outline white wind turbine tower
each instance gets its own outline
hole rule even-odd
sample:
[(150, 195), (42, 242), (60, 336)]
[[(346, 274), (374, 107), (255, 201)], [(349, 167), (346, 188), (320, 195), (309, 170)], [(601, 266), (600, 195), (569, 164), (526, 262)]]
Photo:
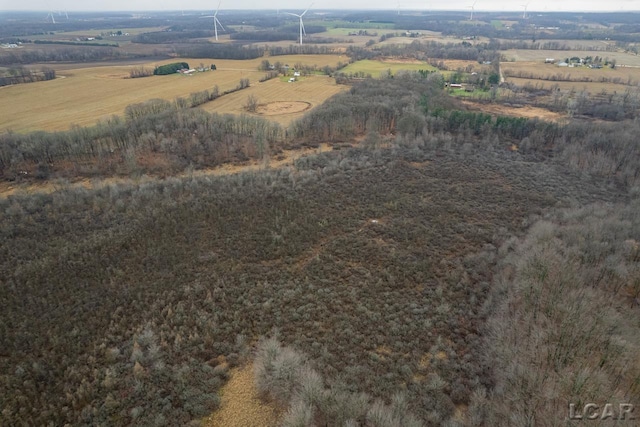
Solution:
[(300, 32), (300, 45), (304, 44), (303, 43), (303, 32), (306, 36), (306, 33), (304, 29), (303, 21), (303, 17), (311, 7), (313, 3), (309, 5), (309, 6), (303, 13), (299, 15), (297, 14), (286, 12), (285, 13), (289, 15), (295, 16), (299, 18)]
[(50, 17), (51, 19), (51, 23), (55, 24), (56, 23), (53, 11), (52, 11), (47, 15), (46, 20), (48, 21)]
[(471, 9), (470, 13), (470, 17), (469, 20), (473, 20), (473, 14), (475, 5), (477, 2), (477, 0), (476, 1), (475, 0), (471, 6), (467, 6)]
[(221, 3), (221, 1), (220, 1), (216, 10), (216, 11), (213, 16), (214, 22), (214, 26), (215, 40), (218, 41), (218, 32), (217, 27), (219, 24), (223, 31), (226, 31), (223, 26), (220, 22), (217, 17)]
[(529, 3), (522, 5), (523, 9), (524, 7), (523, 15), (523, 19), (526, 19), (526, 15), (527, 9)]

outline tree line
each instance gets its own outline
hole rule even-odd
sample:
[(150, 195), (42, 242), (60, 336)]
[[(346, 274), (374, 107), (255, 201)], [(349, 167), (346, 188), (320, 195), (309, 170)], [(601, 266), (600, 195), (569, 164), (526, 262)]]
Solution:
[(37, 44), (45, 44), (60, 45), (64, 45), (79, 46), (77, 45), (86, 46), (109, 47), (119, 47), (119, 43), (97, 42), (80, 42), (70, 41), (48, 40), (36, 40), (32, 43)]
[[(33, 176), (55, 170), (67, 160), (74, 160), (77, 164), (75, 173), (92, 175), (122, 173), (129, 168), (142, 172), (151, 172), (158, 164), (147, 171), (139, 161), (148, 152), (161, 154), (169, 158), (169, 170), (179, 170), (191, 164), (196, 168), (252, 158), (260, 158), (266, 153), (274, 153), (283, 148), (323, 142), (347, 142), (360, 135), (374, 134), (424, 138), (429, 135), (463, 135), (470, 140), (485, 141), (494, 146), (494, 140), (509, 141), (521, 151), (541, 156), (565, 159), (569, 165), (628, 184), (637, 181), (640, 170), (640, 152), (634, 141), (638, 125), (634, 120), (612, 124), (579, 122), (561, 124), (535, 119), (495, 116), (466, 110), (445, 93), (443, 77), (437, 73), (405, 73), (378, 80), (370, 79), (355, 83), (349, 91), (338, 94), (291, 124), (287, 129), (255, 117), (214, 115), (192, 108), (219, 96), (218, 89), (197, 92), (173, 102), (156, 100), (128, 106), (124, 119), (114, 117), (93, 127), (77, 127), (65, 132), (19, 134), (7, 133), (0, 136), (0, 170), (4, 179), (16, 179), (24, 170)], [(585, 95), (576, 94), (576, 101), (567, 106), (579, 114), (622, 114), (634, 114), (640, 103), (639, 98), (625, 94), (617, 94), (596, 103)], [(81, 165), (89, 159), (102, 159), (83, 172)], [(244, 78), (234, 91), (249, 86)]]
[(218, 44), (205, 42), (207, 43), (194, 43), (186, 45), (180, 45), (175, 48), (176, 53), (181, 57), (190, 58), (232, 59), (240, 60), (260, 58), (264, 55), (265, 48), (261, 47), (237, 45), (238, 44)]
[(213, 31), (209, 30), (184, 30), (182, 31), (162, 31), (142, 33), (135, 36), (131, 41), (135, 43), (146, 44), (160, 44), (184, 42), (193, 39), (214, 37)]
[(25, 83), (30, 83), (40, 81), (52, 80), (56, 78), (56, 74), (55, 70), (48, 67), (43, 67), (38, 71), (19, 66), (17, 67), (14, 66), (5, 71), (4, 75), (0, 75), (0, 86), (4, 86)]
[[(28, 134), (7, 133), (0, 135), (0, 170), (4, 179), (15, 179), (24, 171), (37, 178), (46, 179), (53, 176), (77, 175), (92, 176), (101, 176), (125, 173), (171, 173), (185, 168), (190, 165), (196, 168), (209, 167), (225, 163), (260, 158), (284, 145), (283, 131), (278, 125), (256, 117), (211, 114), (192, 108), (222, 95), (215, 86), (211, 91), (194, 92), (187, 98), (179, 98), (174, 101), (154, 100), (127, 106), (124, 118), (115, 116), (92, 127), (76, 127), (64, 132), (36, 132)], [(156, 163), (142, 162), (149, 154), (164, 157), (163, 161)], [(236, 88), (228, 93), (248, 87), (248, 79), (243, 79)], [(74, 165), (71, 170), (64, 170), (69, 160)]]
[(0, 55), (0, 66), (13, 66), (19, 64), (29, 64), (47, 62), (85, 62), (114, 60), (118, 59), (143, 57), (149, 55), (137, 54), (130, 54), (113, 47), (78, 47), (74, 48), (66, 47), (64, 48), (40, 50), (21, 50), (17, 52), (14, 50)]
[[(233, 40), (268, 41), (272, 41), (289, 40), (294, 41), (299, 39), (299, 29), (298, 25), (283, 26), (276, 29), (241, 32), (235, 32), (231, 33), (230, 38)], [(326, 27), (318, 25), (310, 25), (305, 27), (305, 34), (311, 34), (320, 33), (326, 31)]]

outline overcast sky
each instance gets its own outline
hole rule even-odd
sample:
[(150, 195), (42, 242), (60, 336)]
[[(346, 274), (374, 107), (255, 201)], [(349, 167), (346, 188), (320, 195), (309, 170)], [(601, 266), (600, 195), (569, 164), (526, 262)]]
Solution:
[[(110, 11), (119, 10), (123, 11), (162, 10), (203, 10), (216, 8), (218, 0), (108, 0), (81, 1), (75, 0), (0, 0), (0, 10), (39, 10), (72, 11), (76, 10), (91, 11)], [(528, 3), (528, 11), (640, 11), (640, 0), (613, 0), (609, 1), (597, 0), (519, 0), (507, 2), (501, 0), (476, 0), (475, 11), (490, 10), (522, 10), (524, 4)], [(271, 0), (222, 0), (221, 10), (228, 9), (295, 9), (298, 4), (300, 9), (305, 9), (311, 1)], [(342, 0), (315, 0), (313, 9), (394, 9), (398, 8), (398, 0), (351, 0), (346, 2)], [(400, 9), (413, 10), (467, 10), (474, 0), (450, 0), (446, 1), (428, 0), (423, 1), (409, 0), (399, 0)]]

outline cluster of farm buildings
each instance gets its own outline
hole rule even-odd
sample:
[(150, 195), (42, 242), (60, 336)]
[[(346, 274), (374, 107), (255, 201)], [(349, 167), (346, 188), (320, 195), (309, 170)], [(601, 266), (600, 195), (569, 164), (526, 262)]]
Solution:
[[(559, 67), (586, 67), (594, 69), (599, 69), (603, 68), (602, 60), (597, 57), (595, 61), (590, 57), (584, 58), (573, 57), (575, 58), (568, 58), (562, 61), (558, 62), (553, 58), (546, 58), (544, 62), (547, 64), (554, 64)], [(603, 65), (610, 65), (615, 66), (614, 63), (609, 63), (609, 61), (605, 61)]]

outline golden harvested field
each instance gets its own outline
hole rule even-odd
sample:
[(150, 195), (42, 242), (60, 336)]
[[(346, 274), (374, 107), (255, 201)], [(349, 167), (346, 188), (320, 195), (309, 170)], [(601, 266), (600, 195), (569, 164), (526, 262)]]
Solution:
[[(151, 70), (157, 65), (178, 61), (187, 61), (192, 68), (202, 63), (208, 65), (213, 62), (219, 70), (185, 76), (181, 75), (157, 76), (135, 79), (127, 78), (131, 69), (140, 65), (119, 65), (60, 70), (56, 80), (4, 87), (0, 89), (0, 95), (3, 101), (0, 105), (0, 132), (9, 130), (20, 132), (39, 130), (65, 130), (74, 125), (90, 125), (114, 115), (122, 115), (126, 106), (155, 98), (172, 100), (178, 97), (187, 97), (190, 93), (212, 89), (216, 84), (221, 92), (236, 87), (241, 79), (248, 78), (254, 85), (265, 74), (257, 69), (262, 58), (244, 61), (230, 60), (178, 59), (141, 64)], [(342, 58), (337, 55), (290, 55), (270, 58), (272, 62), (279, 61), (284, 63), (322, 66), (326, 64), (335, 66)]]
[[(277, 78), (261, 83), (252, 84), (250, 88), (224, 96), (201, 106), (206, 111), (220, 113), (230, 113), (237, 114), (246, 113), (245, 106), (250, 95), (254, 95), (258, 101), (259, 105), (257, 116), (261, 116), (285, 126), (303, 115), (308, 110), (321, 104), (331, 96), (349, 88), (348, 86), (336, 84), (334, 79), (327, 76), (316, 75), (302, 77), (297, 81), (293, 83), (284, 82)], [(274, 111), (278, 109), (282, 111)]]

